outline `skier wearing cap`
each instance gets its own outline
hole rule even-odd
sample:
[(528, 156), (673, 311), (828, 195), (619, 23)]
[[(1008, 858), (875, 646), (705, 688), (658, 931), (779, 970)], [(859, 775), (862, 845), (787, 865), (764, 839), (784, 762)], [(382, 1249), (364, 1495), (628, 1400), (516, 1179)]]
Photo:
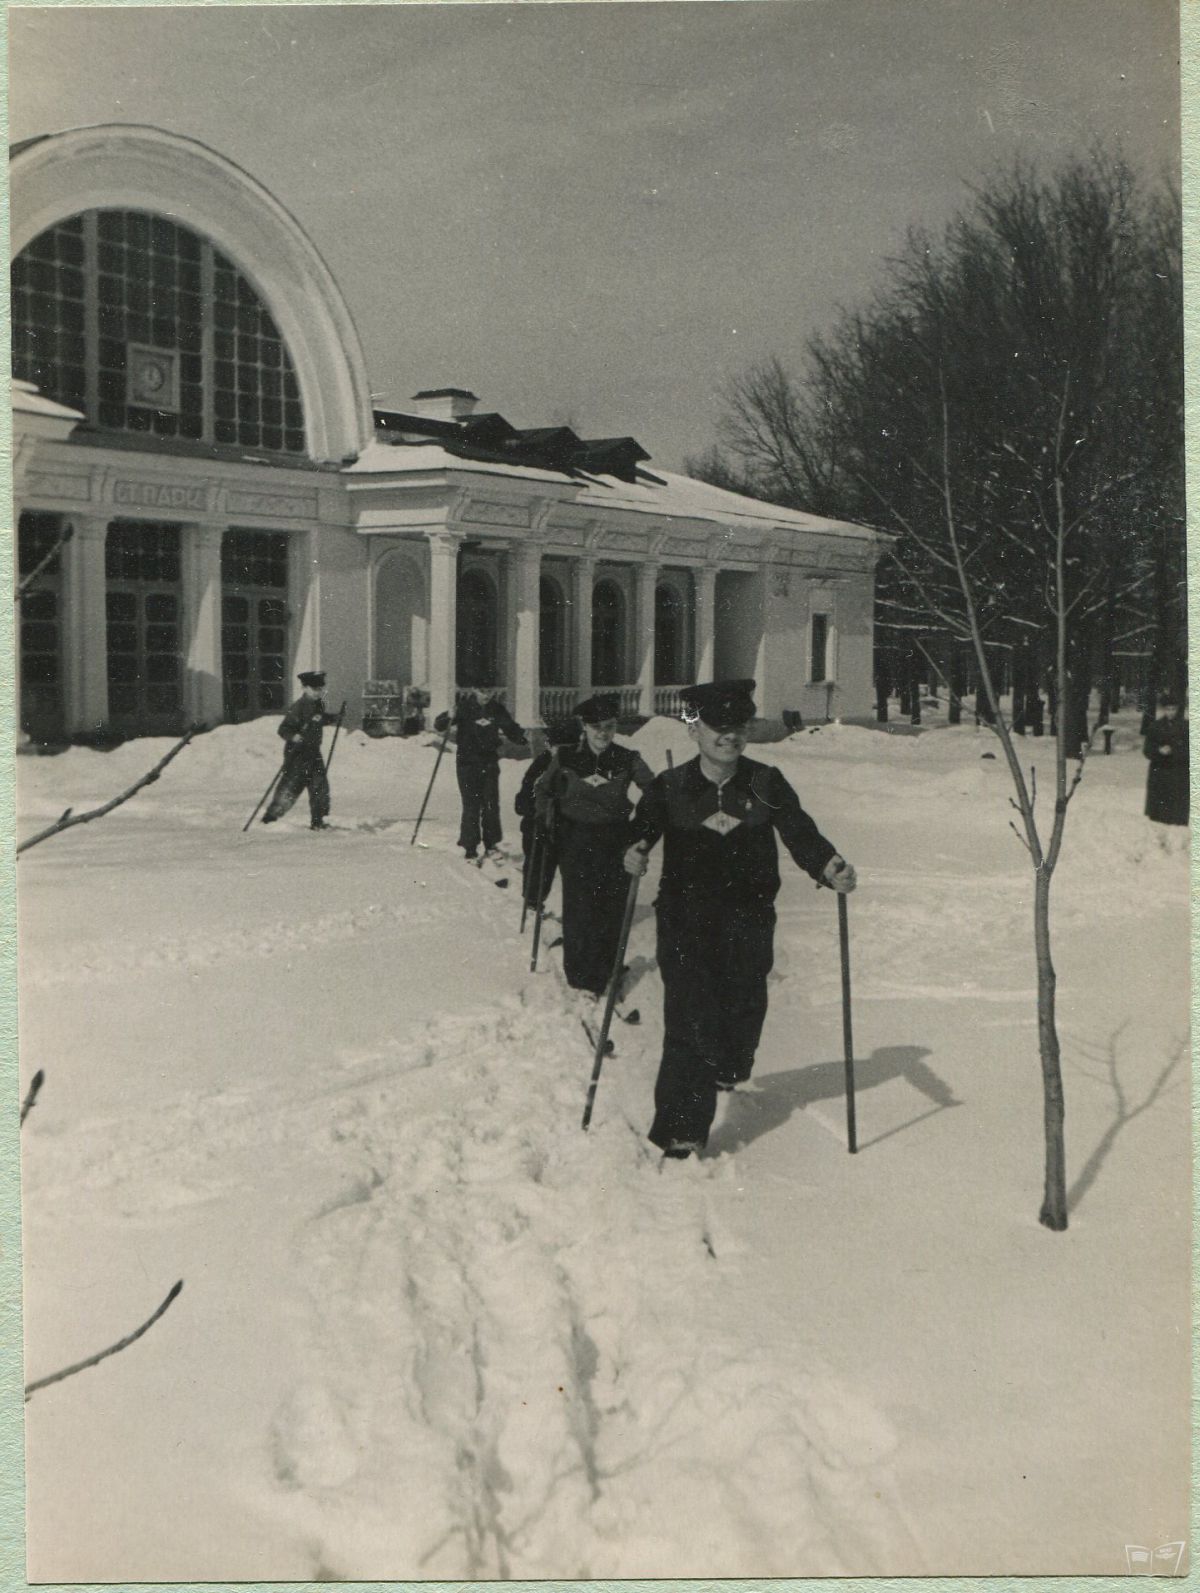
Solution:
[(287, 711), (278, 728), (278, 733), (285, 743), (283, 772), (262, 820), (264, 824), (275, 822), (290, 809), (304, 790), (309, 791), (310, 827), (314, 830), (328, 829), (326, 821), (331, 805), (330, 792), (321, 750), (323, 727), (337, 722), (337, 716), (326, 713), (324, 699), (325, 673), (310, 670), (298, 676), (303, 692)]
[(816, 880), (844, 893), (854, 890), (856, 874), (803, 810), (791, 785), (777, 768), (742, 756), (754, 714), (753, 681), (729, 681), (694, 686), (684, 692), (684, 716), (699, 756), (658, 776), (640, 802), (632, 824), (634, 843), (626, 852), (624, 868), (636, 877), (645, 873), (649, 848), (664, 837), (663, 869), (657, 902), (657, 955), (664, 988), (664, 1038), (650, 1138), (668, 1157), (683, 1158), (706, 1145), (719, 1093), (749, 1079), (767, 1010), (767, 978), (773, 963), (774, 901), (780, 885), (776, 833), (798, 865)]
[(620, 935), (627, 884), (624, 856), (630, 840), (629, 817), (633, 807), (628, 795), (631, 783), (646, 792), (654, 775), (637, 752), (614, 744), (620, 701), (615, 694), (597, 694), (578, 704), (574, 712), (584, 728), (577, 746), (560, 749), (536, 787), (537, 801), (554, 805), (559, 869), (562, 881), (564, 974), (570, 987), (597, 997), (605, 991), (612, 971)]
[(453, 716), (443, 711), (434, 721), (435, 730), (444, 732), (452, 723), (456, 730), (456, 774), (462, 805), (458, 842), (467, 861), (477, 862), (481, 840), (487, 860), (500, 865), (504, 860), (498, 849), (503, 836), (499, 800), (499, 753), (502, 739), (527, 747), (527, 736), (497, 696), (495, 687), (480, 687), (462, 697)]

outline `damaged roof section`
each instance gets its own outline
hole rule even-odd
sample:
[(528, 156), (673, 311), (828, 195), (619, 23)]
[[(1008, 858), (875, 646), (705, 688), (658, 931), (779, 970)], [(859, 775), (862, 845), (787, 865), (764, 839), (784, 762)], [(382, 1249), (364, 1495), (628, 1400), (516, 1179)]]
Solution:
[(606, 475), (630, 482), (649, 478), (637, 467), (651, 456), (632, 436), (582, 439), (568, 426), (517, 429), (497, 412), (475, 413), (476, 396), (465, 389), (449, 388), (422, 391), (413, 397), (411, 410), (374, 410), (376, 441), (400, 447), (436, 442), (449, 453), (464, 460), (525, 466), (573, 475)]

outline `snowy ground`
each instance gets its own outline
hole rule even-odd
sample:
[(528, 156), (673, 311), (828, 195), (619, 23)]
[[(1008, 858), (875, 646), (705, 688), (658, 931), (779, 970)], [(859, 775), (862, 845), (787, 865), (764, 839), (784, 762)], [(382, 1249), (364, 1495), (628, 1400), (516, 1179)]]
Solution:
[[(661, 1034), (649, 876), (630, 941), (643, 1026), (618, 1028), (588, 1136), (579, 1127), (591, 1059), (552, 950), (532, 975), (516, 889), (497, 890), (458, 859), (453, 769), (443, 767), (418, 848), (408, 838), (435, 757), (431, 742), (342, 737), (333, 770), (335, 832), (313, 836), (299, 811), (274, 830), (240, 828), (275, 765), (273, 722), (219, 730), (194, 743), (153, 786), (108, 818), (48, 840), (20, 859), (22, 1080), (43, 1066), (46, 1086), (23, 1131), (26, 1376), (39, 1378), (122, 1337), (182, 1278), (184, 1293), (143, 1340), (95, 1368), (33, 1395), (27, 1406), (29, 1575), (36, 1580), (439, 1579), (1125, 1572), (1125, 1544), (1156, 1545), (1187, 1536), (1191, 1173), (1187, 860), (1183, 837), (1141, 817), (1145, 764), (1129, 717), (1110, 757), (1094, 757), (1073, 806), (1053, 907), (1067, 1104), (1071, 1228), (1061, 1236), (1039, 1228), (1041, 1104), (1034, 1018), (1030, 879), (993, 738), (968, 726), (913, 735), (831, 725), (752, 752), (782, 766), (823, 829), (860, 869), (850, 905), (860, 1154), (844, 1150), (840, 989), (834, 900), (786, 863), (772, 1003), (754, 1086), (731, 1100), (703, 1159), (663, 1165), (644, 1139)], [(125, 788), (168, 744), (19, 760), (20, 835)], [(653, 720), (636, 742), (654, 768), (690, 752), (682, 726)], [(1048, 808), (1050, 745), (1030, 741), (1044, 795)], [(522, 765), (502, 765), (506, 816)]]

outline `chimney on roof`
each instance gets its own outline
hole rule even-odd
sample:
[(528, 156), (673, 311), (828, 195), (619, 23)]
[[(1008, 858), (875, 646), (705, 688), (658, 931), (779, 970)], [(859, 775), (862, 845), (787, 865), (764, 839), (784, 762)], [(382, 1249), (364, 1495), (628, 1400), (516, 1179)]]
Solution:
[(444, 421), (458, 421), (471, 415), (479, 401), (476, 395), (468, 390), (452, 387), (420, 391), (413, 395), (411, 412), (423, 418)]

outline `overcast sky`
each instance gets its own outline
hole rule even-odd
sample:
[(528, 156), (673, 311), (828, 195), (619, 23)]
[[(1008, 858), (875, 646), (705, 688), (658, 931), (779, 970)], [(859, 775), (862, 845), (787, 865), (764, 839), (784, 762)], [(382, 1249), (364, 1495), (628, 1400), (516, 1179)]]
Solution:
[(1178, 166), (1177, 17), (1171, 0), (630, 0), (626, 3), (11, 9), (9, 139), (100, 121), (144, 122), (197, 138), (247, 169), (291, 210), (332, 269), (360, 332), (374, 393), (396, 406), (421, 387), (465, 385), (519, 426), (569, 422), (586, 435), (634, 434), (665, 469), (712, 442), (722, 381), (767, 352), (798, 364), (807, 338), (868, 291), (912, 222), (937, 227), (967, 198), (967, 186), (1024, 154), (1045, 165), (1101, 136), (1153, 177)]

